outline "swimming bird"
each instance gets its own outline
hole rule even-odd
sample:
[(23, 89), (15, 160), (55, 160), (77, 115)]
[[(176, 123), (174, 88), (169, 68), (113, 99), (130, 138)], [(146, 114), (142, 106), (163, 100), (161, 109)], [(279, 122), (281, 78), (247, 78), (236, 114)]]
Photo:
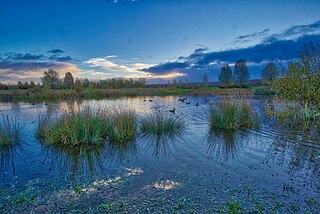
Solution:
[(32, 105), (35, 105), (35, 103), (32, 103)]
[(169, 110), (169, 112), (174, 113), (175, 113), (175, 107), (173, 110)]
[(44, 105), (47, 105), (47, 102), (45, 102)]
[(154, 100), (150, 99), (149, 98), (149, 102), (152, 102)]
[(197, 101), (196, 106), (199, 106), (199, 103)]
[(192, 103), (190, 101), (186, 103), (186, 105), (190, 105)]

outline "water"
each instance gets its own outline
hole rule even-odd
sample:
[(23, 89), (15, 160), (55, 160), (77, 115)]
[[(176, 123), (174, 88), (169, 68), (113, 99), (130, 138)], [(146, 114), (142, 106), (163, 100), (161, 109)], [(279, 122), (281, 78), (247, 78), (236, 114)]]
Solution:
[[(0, 113), (18, 117), (24, 124), (24, 144), (1, 152), (0, 173), (1, 179), (0, 206), (3, 212), (72, 212), (118, 212), (131, 213), (136, 212), (177, 213), (197, 212), (202, 213), (206, 211), (219, 212), (228, 212), (235, 206), (240, 206), (243, 212), (263, 212), (270, 213), (305, 212), (318, 213), (320, 208), (319, 193), (320, 140), (318, 133), (310, 135), (276, 126), (271, 120), (264, 118), (262, 106), (265, 100), (259, 99), (252, 99), (255, 110), (262, 118), (260, 129), (242, 130), (226, 133), (210, 133), (206, 110), (209, 104), (221, 98), (206, 96), (189, 96), (190, 106), (178, 101), (178, 97), (151, 97), (125, 98), (110, 100), (53, 103), (32, 105), (27, 103), (0, 103)], [(172, 139), (160, 139), (138, 136), (135, 142), (121, 146), (107, 144), (107, 145), (82, 151), (78, 150), (66, 151), (42, 145), (35, 136), (39, 115), (51, 114), (58, 115), (63, 112), (86, 107), (106, 109), (119, 105), (134, 108), (140, 117), (147, 112), (159, 110), (170, 114), (169, 110), (176, 108), (175, 115), (186, 120), (186, 129), (182, 136), (178, 136)]]

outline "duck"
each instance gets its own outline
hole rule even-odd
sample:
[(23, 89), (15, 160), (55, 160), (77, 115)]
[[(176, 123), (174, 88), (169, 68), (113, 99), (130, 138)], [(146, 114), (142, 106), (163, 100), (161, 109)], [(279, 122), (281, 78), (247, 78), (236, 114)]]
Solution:
[(32, 105), (35, 105), (35, 103), (32, 103)]
[(149, 98), (149, 102), (152, 102), (154, 100), (150, 99)]
[(190, 105), (192, 103), (190, 101), (186, 103), (186, 105)]
[(44, 105), (47, 105), (47, 102), (45, 102)]
[(199, 106), (199, 103), (197, 101), (196, 106)]
[(175, 113), (175, 107), (173, 110), (169, 110), (169, 112), (174, 113)]

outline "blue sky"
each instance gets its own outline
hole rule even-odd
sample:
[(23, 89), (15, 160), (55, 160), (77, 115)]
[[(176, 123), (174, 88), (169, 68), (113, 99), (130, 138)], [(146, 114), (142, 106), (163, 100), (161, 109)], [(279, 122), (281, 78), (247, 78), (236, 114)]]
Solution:
[(203, 74), (207, 72), (210, 81), (216, 81), (219, 73), (219, 69), (224, 63), (232, 64), (236, 60), (242, 58), (247, 59), (251, 78), (259, 78), (262, 67), (269, 61), (275, 58), (293, 57), (306, 41), (320, 42), (320, 1), (236, 1), (182, 0), (178, 1), (170, 0), (113, 0), (75, 1), (69, 0), (57, 1), (30, 1), (0, 0), (0, 81), (28, 81), (32, 79), (38, 81), (45, 69), (54, 68), (62, 74), (70, 70), (76, 77), (87, 77), (91, 79), (102, 79), (116, 77), (146, 77), (148, 83), (165, 82), (169, 79), (176, 78), (188, 79), (189, 82), (200, 81)]

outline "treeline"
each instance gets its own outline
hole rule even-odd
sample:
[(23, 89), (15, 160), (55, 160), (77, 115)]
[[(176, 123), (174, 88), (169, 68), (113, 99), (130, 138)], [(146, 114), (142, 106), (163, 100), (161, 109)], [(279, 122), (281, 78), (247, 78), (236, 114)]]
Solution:
[(75, 89), (76, 91), (80, 91), (85, 88), (102, 89), (109, 89), (132, 88), (140, 88), (145, 87), (146, 82), (144, 78), (141, 78), (137, 80), (129, 79), (114, 79), (116, 78), (111, 79), (95, 81), (89, 81), (88, 78), (74, 78), (71, 72), (67, 72), (63, 78), (60, 78), (59, 73), (52, 69), (48, 69), (48, 71), (44, 71), (44, 75), (41, 79), (41, 83), (34, 84), (34, 81), (26, 82), (22, 83), (20, 80), (16, 85), (12, 84), (8, 85), (6, 84), (0, 83), (0, 90), (16, 89), (25, 90), (35, 90), (35, 91), (44, 89), (45, 91), (53, 89), (57, 90), (60, 89)]

